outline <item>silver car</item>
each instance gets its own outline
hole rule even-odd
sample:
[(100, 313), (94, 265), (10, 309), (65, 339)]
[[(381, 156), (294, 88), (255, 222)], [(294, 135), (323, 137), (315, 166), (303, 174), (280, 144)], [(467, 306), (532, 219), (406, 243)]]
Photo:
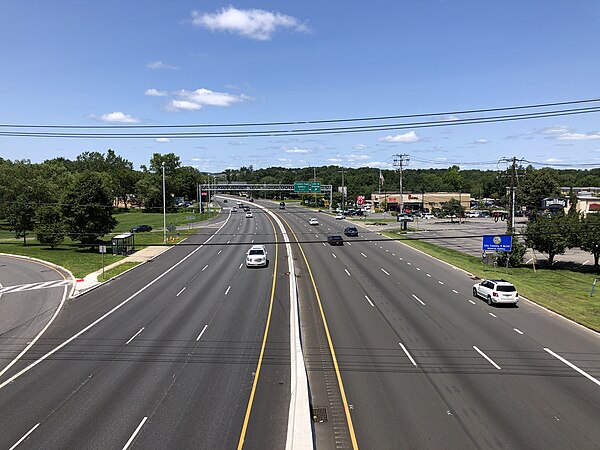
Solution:
[(502, 303), (517, 304), (519, 300), (519, 296), (516, 287), (512, 284), (504, 280), (483, 280), (479, 283), (473, 285), (473, 296), (485, 299), (489, 305)]

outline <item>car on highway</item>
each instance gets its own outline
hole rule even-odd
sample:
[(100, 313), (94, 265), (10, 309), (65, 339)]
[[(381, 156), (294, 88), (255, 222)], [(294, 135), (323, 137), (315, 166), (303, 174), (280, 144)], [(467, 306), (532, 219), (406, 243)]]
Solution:
[(130, 230), (131, 233), (148, 232), (152, 230), (152, 227), (149, 225), (139, 225), (132, 227)]
[(246, 252), (246, 267), (266, 267), (268, 264), (266, 247), (264, 245), (254, 245)]
[(318, 219), (316, 218), (310, 218), (309, 221), (309, 225), (313, 226), (315, 225), (319, 225)]
[(343, 245), (343, 240), (342, 236), (338, 235), (329, 235), (327, 238), (328, 243), (332, 246), (339, 245)]
[(281, 201), (283, 202), (280, 202), (279, 207), (279, 209), (285, 209), (285, 202)]
[(243, 210), (247, 212), (250, 211), (250, 207), (246, 205), (244, 205), (243, 208)]
[(228, 200), (226, 199), (223, 200), (224, 203), (228, 203)]
[(344, 234), (349, 237), (357, 237), (359, 233), (358, 234), (358, 229), (355, 227), (346, 227), (344, 230)]
[(480, 282), (473, 285), (473, 296), (485, 299), (489, 305), (500, 303), (518, 304), (519, 296), (516, 287), (511, 283), (504, 280), (483, 280)]
[(336, 220), (340, 220), (345, 219), (345, 216), (341, 213), (340, 213), (336, 215), (335, 218)]
[(245, 218), (253, 218), (253, 213), (251, 211), (247, 211), (245, 215)]

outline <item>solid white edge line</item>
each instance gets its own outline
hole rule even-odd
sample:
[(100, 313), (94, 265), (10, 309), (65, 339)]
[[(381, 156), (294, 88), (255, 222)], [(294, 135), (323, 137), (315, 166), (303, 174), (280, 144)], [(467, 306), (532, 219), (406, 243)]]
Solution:
[(548, 348), (543, 348), (543, 350), (547, 352), (559, 360), (590, 380), (596, 384), (600, 386), (600, 381), (587, 373), (575, 365), (554, 352)]
[[(113, 308), (84, 328), (56, 347), (9, 378), (0, 385), (1, 389), (61, 349), (112, 314), (169, 273), (192, 256), (214, 237), (227, 223), (230, 216), (228, 216), (224, 223), (203, 243), (168, 269)], [(0, 377), (10, 366), (9, 364), (0, 374)], [(43, 331), (51, 324), (52, 320), (46, 326)], [(26, 350), (35, 342), (36, 338), (27, 348)], [(58, 308), (55, 317), (58, 313), (61, 308)], [(65, 293), (66, 295), (66, 286)]]
[(186, 288), (185, 285), (176, 295), (177, 298)]
[(496, 369), (501, 370), (501, 367), (498, 365), (490, 358), (477, 347), (475, 346), (472, 347), (482, 356), (491, 364), (496, 368)]
[(366, 296), (364, 296), (371, 306), (374, 307), (374, 305), (368, 296), (364, 295)]
[(206, 330), (208, 326), (208, 324), (206, 324), (203, 328), (202, 330), (196, 339), (196, 341), (199, 341)]
[(388, 277), (390, 275), (385, 269), (381, 268), (381, 271), (387, 275)]
[(523, 335), (524, 333), (518, 329), (514, 328), (512, 329), (519, 334)]
[(14, 449), (28, 437), (40, 424), (40, 422), (33, 427), (10, 448), (9, 450), (13, 450)]
[(425, 306), (425, 303), (414, 294), (412, 294), (412, 297), (422, 304), (423, 305)]
[(232, 285), (228, 286), (227, 290), (225, 291), (225, 295), (227, 295), (231, 287), (231, 286)]
[(139, 432), (146, 421), (147, 421), (148, 417), (147, 416), (142, 419), (142, 420), (135, 430), (134, 432), (127, 442), (123, 448), (123, 450), (126, 450), (131, 444)]
[(126, 345), (127, 345), (145, 329), (145, 327), (142, 327), (139, 331), (134, 334), (125, 344)]
[(406, 348), (402, 343), (399, 343), (399, 344), (404, 352), (407, 356), (411, 362), (416, 368), (417, 366), (417, 364), (411, 355)]

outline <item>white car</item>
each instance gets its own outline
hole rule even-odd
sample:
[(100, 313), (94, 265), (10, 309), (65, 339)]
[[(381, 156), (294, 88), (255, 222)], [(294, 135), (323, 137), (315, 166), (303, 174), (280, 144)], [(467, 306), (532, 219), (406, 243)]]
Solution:
[(500, 303), (508, 303), (517, 305), (519, 300), (519, 296), (515, 286), (512, 284), (504, 280), (483, 280), (479, 283), (474, 284), (473, 289), (473, 297), (480, 297), (486, 300), (489, 305)]
[(340, 220), (345, 219), (345, 216), (342, 214), (340, 213), (336, 215), (335, 218), (336, 220)]
[(318, 219), (314, 218), (310, 218), (312, 219), (309, 219), (309, 225), (319, 225)]
[(266, 247), (264, 245), (254, 245), (246, 252), (246, 267), (266, 267), (268, 264)]
[(253, 213), (251, 211), (247, 211), (245, 215), (246, 218), (253, 218)]

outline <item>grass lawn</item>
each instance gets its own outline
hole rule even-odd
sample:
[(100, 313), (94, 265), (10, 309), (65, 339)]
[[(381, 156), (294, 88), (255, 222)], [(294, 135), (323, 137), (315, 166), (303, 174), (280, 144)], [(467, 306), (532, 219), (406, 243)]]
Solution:
[(539, 268), (534, 272), (531, 266), (507, 269), (503, 267), (483, 266), (480, 259), (454, 250), (441, 247), (431, 243), (407, 238), (403, 235), (395, 233), (383, 233), (389, 237), (400, 240), (408, 245), (465, 270), (481, 278), (494, 279), (504, 279), (514, 284), (521, 295), (560, 314), (595, 330), (600, 332), (600, 291), (596, 291), (593, 297), (589, 297), (595, 277), (600, 279), (600, 275), (589, 272), (560, 269)]
[(107, 280), (116, 276), (140, 264), (141, 262), (138, 261), (134, 262), (125, 262), (114, 267), (104, 272), (104, 277), (102, 277), (102, 274), (99, 275), (98, 280), (101, 281)]
[[(13, 254), (32, 257), (51, 262), (70, 270), (77, 279), (102, 268), (102, 257), (97, 248), (77, 247), (78, 243), (66, 238), (62, 244), (53, 249), (39, 244), (32, 232), (27, 239), (28, 245), (23, 245), (23, 239), (14, 239), (14, 233), (10, 232), (5, 222), (0, 222), (0, 253)], [(109, 245), (113, 235), (129, 231), (133, 226), (141, 224), (149, 224), (155, 229), (151, 232), (139, 233), (135, 234), (135, 244), (138, 249), (150, 245), (158, 245), (163, 244), (163, 217), (162, 213), (147, 213), (134, 211), (132, 212), (123, 212), (113, 215), (119, 221), (113, 233), (104, 237), (103, 241)], [(215, 216), (216, 213), (196, 214), (189, 212), (167, 213), (167, 227), (171, 222), (176, 226), (185, 226), (193, 221), (187, 220), (187, 216), (194, 216), (193, 222), (199, 222)], [(105, 266), (124, 258), (123, 256), (106, 253), (104, 257)], [(181, 239), (196, 231), (192, 229), (179, 231)], [(111, 251), (109, 246), (107, 252)]]

